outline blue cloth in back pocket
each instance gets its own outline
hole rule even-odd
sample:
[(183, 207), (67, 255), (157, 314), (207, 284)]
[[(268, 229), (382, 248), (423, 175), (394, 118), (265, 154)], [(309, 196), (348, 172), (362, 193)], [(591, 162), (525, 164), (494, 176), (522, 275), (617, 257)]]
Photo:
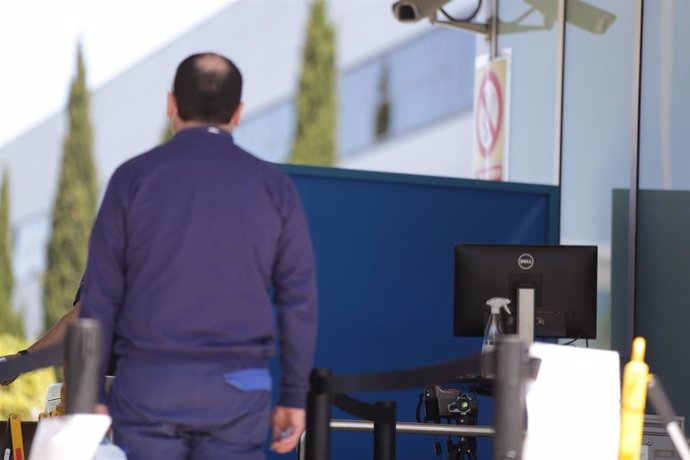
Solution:
[(224, 376), (226, 382), (240, 391), (250, 392), (248, 391), (271, 391), (272, 385), (272, 379), (268, 370), (260, 368), (254, 369), (243, 369), (226, 373)]

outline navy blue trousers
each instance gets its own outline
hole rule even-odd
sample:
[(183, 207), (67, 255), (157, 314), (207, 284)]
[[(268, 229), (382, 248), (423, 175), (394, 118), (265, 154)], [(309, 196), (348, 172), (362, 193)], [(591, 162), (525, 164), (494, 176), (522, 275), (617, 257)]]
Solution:
[(108, 405), (113, 421), (114, 442), (127, 453), (127, 460), (261, 460), (265, 458), (263, 448), (268, 435), (271, 412), (271, 392), (264, 389), (240, 389), (228, 383), (224, 377), (227, 370), (201, 363), (178, 365), (118, 363), (117, 377), (110, 391)]

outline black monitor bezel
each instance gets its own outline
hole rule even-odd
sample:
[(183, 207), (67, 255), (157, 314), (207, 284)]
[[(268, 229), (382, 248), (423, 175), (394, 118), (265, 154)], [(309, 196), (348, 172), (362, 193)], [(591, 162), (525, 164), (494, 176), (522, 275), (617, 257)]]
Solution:
[[(453, 335), (467, 337), (482, 336), (489, 310), (483, 303), (491, 297), (510, 297), (513, 313), (516, 306), (516, 285), (526, 280), (528, 285), (536, 285), (535, 316), (553, 323), (542, 327), (535, 320), (535, 336), (545, 338), (596, 339), (597, 307), (597, 277), (598, 247), (589, 245), (531, 245), (473, 244), (457, 243), (455, 248)], [(534, 255), (535, 263), (530, 270), (519, 268), (517, 260), (522, 253)], [(554, 308), (554, 292), (556, 287), (561, 288), (565, 298)], [(480, 260), (472, 270), (467, 269), (468, 257)], [(544, 290), (544, 269), (551, 269), (547, 275), (549, 286)], [(553, 263), (554, 258), (563, 260), (561, 265)], [(508, 332), (515, 332), (514, 321)], [(556, 279), (568, 275), (568, 280)], [(555, 264), (546, 268), (543, 264)], [(477, 299), (489, 296), (481, 302)], [(490, 280), (485, 275), (490, 272)], [(466, 273), (471, 270), (478, 273)], [(486, 287), (487, 283), (494, 287)], [(512, 320), (518, 319), (513, 315)]]

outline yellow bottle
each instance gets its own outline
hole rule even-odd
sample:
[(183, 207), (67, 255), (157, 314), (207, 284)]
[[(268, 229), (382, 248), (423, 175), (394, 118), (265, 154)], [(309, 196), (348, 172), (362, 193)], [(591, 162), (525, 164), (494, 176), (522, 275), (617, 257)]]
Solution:
[(648, 376), (649, 372), (648, 366), (644, 361), (646, 343), (644, 338), (638, 337), (633, 340), (632, 358), (626, 365), (624, 369), (621, 399), (621, 415), (619, 460), (639, 460), (641, 449)]
[(15, 460), (24, 460), (23, 437), (22, 433), (21, 418), (16, 414), (12, 412), (9, 416), (9, 426), (5, 429), (10, 429), (11, 440), (12, 446), (12, 458)]

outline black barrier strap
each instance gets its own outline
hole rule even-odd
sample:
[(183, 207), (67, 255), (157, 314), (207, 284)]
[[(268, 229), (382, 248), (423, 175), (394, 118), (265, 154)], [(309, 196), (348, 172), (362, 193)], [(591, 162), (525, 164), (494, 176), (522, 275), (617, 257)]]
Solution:
[(475, 378), (479, 376), (480, 370), (493, 369), (495, 361), (494, 352), (489, 353), (476, 354), (463, 359), (451, 361), (446, 363), (409, 370), (397, 371), (369, 374), (353, 374), (341, 376), (332, 376), (324, 378), (320, 382), (316, 382), (316, 388), (311, 387), (320, 393), (341, 394), (363, 391), (374, 391), (420, 387), (432, 383), (449, 383), (461, 381), (465, 378)]
[(347, 413), (359, 418), (377, 422), (389, 423), (392, 417), (393, 421), (395, 421), (395, 409), (369, 404), (346, 395), (342, 394), (336, 394), (334, 397), (333, 404)]
[(6, 357), (4, 361), (0, 361), (0, 380), (4, 380), (13, 378), (20, 374), (42, 368), (63, 363), (63, 342), (60, 343), (44, 349), (26, 354), (11, 356)]

